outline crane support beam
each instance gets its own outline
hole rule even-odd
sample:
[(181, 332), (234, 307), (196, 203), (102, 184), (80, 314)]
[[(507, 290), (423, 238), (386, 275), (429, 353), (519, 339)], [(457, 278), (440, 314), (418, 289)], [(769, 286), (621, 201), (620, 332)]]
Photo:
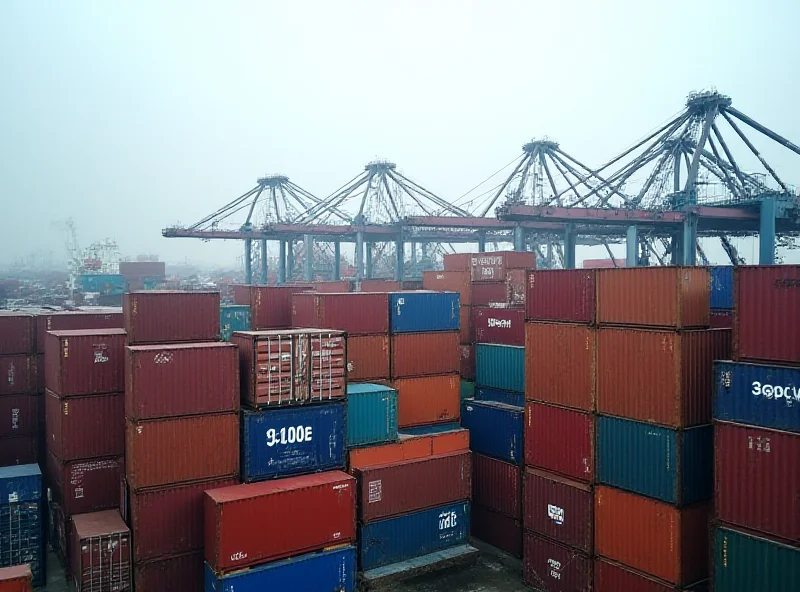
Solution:
[(396, 281), (402, 281), (404, 276), (404, 243), (402, 238), (396, 240), (395, 245), (395, 271), (394, 275)]
[(752, 119), (743, 113), (730, 106), (724, 109), (728, 113), (734, 116), (744, 123), (760, 132), (776, 142), (791, 150), (800, 156), (800, 148), (796, 145)]
[(569, 223), (565, 228), (564, 233), (564, 269), (575, 269), (576, 265), (576, 256), (577, 234), (575, 227)]

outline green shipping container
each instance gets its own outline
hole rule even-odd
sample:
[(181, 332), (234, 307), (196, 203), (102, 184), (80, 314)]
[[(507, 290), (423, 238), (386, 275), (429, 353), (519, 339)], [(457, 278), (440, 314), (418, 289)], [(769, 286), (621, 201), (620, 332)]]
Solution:
[(489, 344), (476, 344), (476, 385), (523, 393), (525, 389), (525, 347)]
[(383, 385), (367, 383), (347, 384), (347, 446), (361, 446), (396, 441), (398, 437), (397, 398), (397, 391)]
[(238, 331), (247, 331), (251, 330), (250, 307), (246, 305), (225, 305), (220, 307), (220, 319), (221, 337), (223, 341), (229, 341), (233, 332)]
[(715, 592), (797, 592), (800, 588), (800, 548), (789, 546), (727, 528), (717, 528), (715, 535), (715, 561), (714, 570)]
[(475, 384), (473, 381), (463, 380), (463, 378), (460, 382), (460, 391), (461, 401), (464, 401), (465, 399), (474, 398), (475, 394)]

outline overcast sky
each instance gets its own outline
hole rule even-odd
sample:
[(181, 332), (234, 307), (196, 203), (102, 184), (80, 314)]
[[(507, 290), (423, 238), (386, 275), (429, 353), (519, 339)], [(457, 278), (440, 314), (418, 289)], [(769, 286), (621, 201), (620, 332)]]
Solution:
[[(322, 1), (60, 1), (6, 0), (0, 3), (0, 196), (0, 264), (40, 251), (63, 255), (63, 233), (57, 225), (72, 216), (81, 246), (108, 236), (116, 239), (124, 256), (155, 252), (167, 261), (226, 262), (240, 254), (240, 243), (161, 238), (161, 228), (176, 223), (193, 223), (254, 186), (257, 176), (280, 172), (316, 195), (327, 196), (377, 157), (393, 159), (406, 174), (445, 198), (456, 198), (519, 154), (521, 145), (533, 137), (550, 136), (575, 157), (593, 166), (605, 161), (681, 110), (688, 92), (713, 87), (732, 97), (735, 107), (800, 144), (800, 2), (793, 0), (552, 1)], [(786, 181), (800, 185), (800, 157), (751, 134)]]

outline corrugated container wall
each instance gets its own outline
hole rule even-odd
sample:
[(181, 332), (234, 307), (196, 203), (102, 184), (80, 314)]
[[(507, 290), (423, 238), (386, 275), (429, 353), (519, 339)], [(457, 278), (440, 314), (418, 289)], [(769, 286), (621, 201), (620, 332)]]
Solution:
[(75, 311), (66, 311), (43, 315), (38, 315), (35, 320), (37, 332), (36, 340), (38, 353), (44, 353), (46, 333), (52, 331), (89, 329), (102, 329), (125, 328), (124, 317), (121, 310), (117, 309), (113, 312), (110, 310), (99, 312)]
[(38, 394), (20, 394), (18, 395), (8, 395), (0, 397), (0, 438), (7, 438), (17, 436), (36, 436), (39, 432), (39, 405), (44, 403)]
[(120, 480), (124, 475), (124, 456), (115, 457), (62, 461), (49, 452), (47, 456), (47, 474), (50, 491), (54, 501), (59, 504), (67, 515), (79, 514), (118, 507), (120, 499), (119, 494)]
[(515, 269), (507, 271), (506, 280), (506, 297), (505, 301), (510, 307), (519, 308), (525, 311), (526, 307), (527, 285), (527, 277), (529, 273), (527, 269)]
[(42, 475), (38, 465), (32, 464), (24, 464), (26, 465), (0, 467), (0, 499), (6, 503), (13, 503), (6, 500), (16, 500), (17, 503), (21, 503), (40, 500), (42, 496)]
[(16, 566), (0, 568), (0, 592), (33, 592), (33, 576), (29, 565), (25, 564)]
[(36, 437), (12, 437), (3, 440), (3, 446), (0, 447), (0, 466), (21, 465), (38, 462), (40, 453), (39, 450), (39, 444)]
[(475, 329), (476, 342), (508, 345), (525, 347), (525, 325), (524, 321), (525, 315), (524, 311), (520, 309), (484, 307), (475, 307), (473, 311), (473, 324)]
[(51, 332), (47, 334), (45, 348), (45, 385), (47, 389), (63, 397), (115, 392), (122, 392), (125, 387), (125, 331), (120, 329), (107, 329), (105, 330), (80, 330)]
[(36, 363), (36, 357), (29, 355), (11, 355), (9, 356), (0, 356), (0, 395), (27, 394), (35, 391), (37, 380), (36, 372), (37, 368)]
[(480, 386), (485, 386), (505, 390), (520, 392), (525, 392), (525, 348), (523, 347), (488, 344), (477, 344), (476, 349), (476, 383)]
[(460, 306), (459, 319), (461, 343), (474, 343), (474, 329), (472, 325), (472, 308), (469, 306)]
[(428, 332), (441, 331), (459, 331), (459, 293), (419, 291), (394, 293), (389, 295), (390, 333)]
[(128, 345), (198, 341), (214, 341), (220, 338), (220, 292), (198, 292), (150, 291), (126, 293), (123, 298), (123, 309)]
[(532, 533), (526, 531), (524, 542), (523, 578), (526, 582), (537, 588), (555, 592), (592, 592), (592, 560), (585, 554)]
[(220, 323), (221, 339), (224, 341), (229, 341), (232, 333), (235, 331), (247, 331), (251, 330), (250, 306), (244, 305), (225, 305), (220, 307)]
[(767, 539), (753, 536), (728, 528), (717, 528), (715, 532), (714, 559), (714, 592), (753, 592), (762, 590), (772, 592), (795, 592), (800, 589), (800, 547), (783, 545)]
[(472, 501), (476, 504), (508, 516), (516, 520), (520, 520), (522, 515), (522, 486), (521, 471), (519, 466), (501, 461), (481, 454), (473, 453)]
[(471, 273), (473, 282), (484, 281), (505, 282), (507, 269), (534, 269), (536, 265), (536, 253), (517, 251), (497, 251), (495, 252), (477, 253), (471, 255)]
[(292, 296), (292, 326), (334, 329), (344, 331), (351, 335), (362, 335), (387, 333), (389, 329), (389, 295), (378, 293), (333, 293), (323, 294), (303, 293)]
[(459, 369), (461, 377), (466, 381), (472, 381), (474, 385), (475, 373), (475, 351), (474, 344), (459, 344), (460, 363), (460, 367)]
[(472, 284), (472, 306), (484, 306), (505, 304), (507, 295), (505, 282), (499, 281), (494, 282), (477, 282)]
[(397, 391), (383, 385), (366, 383), (368, 384), (348, 384), (347, 389), (347, 446), (361, 446), (392, 441), (396, 440), (398, 436), (398, 402)]
[(462, 426), (470, 431), (471, 449), (481, 454), (518, 465), (522, 464), (524, 455), (523, 440), (523, 427), (524, 411), (520, 408), (493, 402), (473, 401), (467, 400), (462, 406), (462, 415), (461, 422)]
[(571, 322), (590, 325), (596, 323), (596, 274), (594, 270), (572, 269), (568, 270), (543, 270), (527, 272), (526, 316), (529, 320)]
[(525, 464), (561, 474), (581, 481), (594, 482), (594, 458), (595, 416), (590, 414), (545, 404), (529, 402), (526, 407), (524, 436), (525, 454)]
[(398, 425), (402, 428), (437, 423), (443, 423), (457, 421), (460, 416), (460, 381), (458, 373), (445, 375), (395, 379), (391, 384), (398, 392)]
[(238, 285), (234, 288), (234, 302), (239, 305), (250, 305), (250, 320), (253, 330), (279, 329), (292, 326), (292, 299), (294, 294), (310, 290), (310, 287), (298, 286), (262, 286)]
[(390, 375), (392, 379), (397, 378), (453, 373), (460, 372), (459, 331), (448, 331), (446, 332), (404, 333), (391, 335), (390, 356)]
[(460, 306), (468, 306), (472, 304), (472, 292), (471, 277), (469, 271), (423, 271), (423, 289), (428, 290), (442, 292), (456, 292), (460, 294)]
[(734, 266), (713, 266), (709, 268), (711, 284), (710, 305), (712, 310), (732, 310), (734, 305)]
[(109, 456), (122, 456), (125, 450), (125, 428), (124, 393), (74, 397), (62, 400), (54, 393), (47, 391), (45, 395), (46, 419), (46, 435), (48, 450), (62, 460), (73, 460)]
[(709, 586), (706, 580), (686, 587), (671, 585), (640, 572), (636, 572), (617, 563), (601, 558), (596, 558), (594, 565), (594, 580), (595, 592), (681, 592), (708, 592)]
[(348, 381), (388, 380), (390, 375), (389, 344), (389, 336), (385, 335), (357, 336), (347, 337), (347, 357)]
[(139, 592), (152, 590), (176, 592), (193, 592), (201, 590), (203, 586), (204, 564), (202, 550), (151, 561), (136, 563), (134, 567), (134, 590)]
[(29, 314), (14, 312), (0, 311), (0, 355), (29, 354), (36, 351), (34, 316)]
[(453, 254), (445, 254), (443, 257), (443, 267), (445, 271), (451, 271), (470, 272), (471, 266), (471, 260), (472, 254), (468, 253), (455, 253)]
[(522, 558), (523, 527), (520, 521), (474, 503), (471, 506), (471, 536), (486, 542), (495, 547), (500, 549), (513, 556)]
[(417, 435), (402, 434), (398, 442), (362, 448), (352, 448), (348, 451), (349, 455), (349, 471), (383, 465), (452, 452), (469, 450), (469, 431), (462, 429), (456, 429), (449, 431), (442, 431), (429, 434)]
[(525, 394), (520, 392), (508, 391), (485, 387), (476, 387), (473, 398), (479, 401), (493, 401), (521, 408), (525, 408)]
[(109, 510), (95, 513), (75, 515), (72, 519), (70, 554), (70, 570), (78, 592), (91, 592), (95, 590), (112, 590), (116, 592), (126, 592), (132, 590), (131, 565), (131, 533), (116, 510)]

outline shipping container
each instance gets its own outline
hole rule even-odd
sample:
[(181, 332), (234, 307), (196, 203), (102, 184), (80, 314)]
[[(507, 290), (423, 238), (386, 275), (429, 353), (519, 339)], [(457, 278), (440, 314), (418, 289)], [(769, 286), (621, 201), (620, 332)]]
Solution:
[(188, 553), (135, 564), (134, 569), (134, 589), (138, 592), (146, 591), (195, 592), (202, 590), (204, 583), (204, 564), (202, 551)]
[(120, 592), (132, 590), (131, 533), (116, 510), (103, 511), (72, 516), (71, 540), (69, 545), (70, 553), (70, 570), (77, 592), (91, 592), (95, 590), (107, 590)]
[(51, 451), (47, 453), (47, 474), (51, 497), (60, 505), (66, 515), (80, 514), (119, 507), (119, 491), (120, 480), (125, 474), (124, 456), (64, 461), (56, 457)]
[(492, 401), (466, 401), (462, 404), (461, 419), (462, 426), (470, 431), (471, 449), (481, 454), (518, 465), (522, 464), (524, 460), (523, 434), (524, 430), (524, 409)]
[(493, 401), (525, 409), (525, 394), (520, 392), (506, 391), (498, 389), (483, 387), (476, 387), (474, 397), (477, 401)]
[(433, 435), (445, 432), (453, 432), (461, 430), (462, 428), (459, 422), (455, 421), (456, 422), (449, 422), (416, 426), (399, 428), (399, 436), (418, 436)]
[(124, 396), (122, 392), (109, 394), (74, 397), (63, 399), (47, 390), (44, 398), (46, 413), (46, 437), (48, 449), (59, 458), (64, 461), (109, 456), (122, 456), (125, 451), (125, 427)]
[(423, 271), (423, 290), (442, 292), (455, 292), (459, 293), (461, 306), (470, 306), (472, 303), (472, 295), (471, 274), (467, 271)]
[(686, 585), (705, 579), (708, 575), (710, 502), (704, 502), (681, 509), (665, 503), (605, 486), (597, 486), (595, 490), (595, 554), (614, 560), (673, 584)]
[(453, 452), (460, 452), (469, 450), (469, 431), (462, 429), (421, 435), (400, 435), (398, 442), (361, 448), (353, 448), (348, 451), (349, 459), (349, 469), (351, 473), (358, 469), (397, 463), (409, 460), (416, 459)]
[(390, 339), (387, 333), (382, 335), (348, 336), (347, 341), (347, 359), (348, 381), (388, 380), (390, 376), (389, 344)]
[(26, 313), (5, 311), (0, 311), (0, 355), (9, 355), (30, 354), (36, 352), (35, 331), (34, 316)]
[(30, 565), (34, 588), (45, 584), (45, 558), (44, 505), (42, 501), (14, 502), (0, 505), (0, 534), (3, 545), (0, 557), (0, 567), (7, 567), (26, 564)]
[(222, 305), (220, 308), (220, 325), (221, 339), (224, 341), (229, 341), (231, 336), (234, 331), (248, 331), (252, 329), (250, 315), (250, 306), (246, 305), (237, 305)]
[(800, 368), (717, 361), (715, 367), (714, 419), (800, 433)]
[(8, 567), (0, 568), (0, 592), (33, 592), (33, 576), (29, 565), (25, 564)]
[(536, 269), (536, 254), (529, 252), (507, 251), (484, 252), (471, 255), (471, 267), (472, 281), (491, 281), (504, 282), (506, 278), (506, 272), (510, 269)]
[(42, 474), (37, 464), (30, 464), (0, 467), (0, 501), (5, 504), (21, 503), (31, 501), (37, 501), (42, 499)]
[(591, 486), (550, 473), (527, 467), (524, 473), (523, 500), (523, 521), (525, 529), (542, 535), (591, 555), (593, 550), (594, 500)]
[(474, 328), (472, 324), (472, 306), (461, 306), (459, 313), (459, 330), (461, 343), (470, 344), (474, 342)]
[(20, 395), (8, 395), (0, 397), (0, 438), (27, 436), (34, 436), (38, 435), (39, 417), (39, 408), (41, 401), (41, 395), (18, 394)]
[(733, 325), (733, 319), (734, 315), (732, 311), (720, 311), (712, 310), (710, 320), (710, 328), (715, 329), (732, 329)]
[(777, 265), (773, 266), (737, 266), (734, 272), (735, 284), (734, 355), (736, 360), (759, 360), (800, 365), (800, 333), (794, 329), (800, 325), (800, 265)]
[(123, 294), (125, 287), (125, 278), (120, 274), (80, 274), (77, 279), (78, 288), (81, 292), (86, 293), (115, 294)]
[(513, 556), (522, 558), (523, 527), (520, 521), (482, 506), (476, 502), (471, 505), (471, 536), (487, 543)]
[(529, 271), (525, 269), (513, 269), (507, 271), (505, 285), (506, 283), (506, 297), (505, 301), (510, 307), (519, 308), (525, 311), (526, 305), (527, 283), (527, 279)]
[(523, 554), (523, 577), (525, 582), (537, 589), (549, 592), (592, 592), (592, 559), (583, 553), (530, 532), (525, 532)]
[(366, 571), (379, 567), (396, 563), (466, 543), (470, 530), (470, 502), (458, 502), (390, 518), (359, 526), (359, 569)]
[(239, 475), (239, 414), (231, 413), (153, 420), (138, 421), (128, 420), (126, 427), (126, 474), (130, 487), (137, 489), (191, 481)]
[(525, 464), (586, 482), (594, 482), (594, 457), (595, 415), (546, 404), (529, 402), (526, 407), (524, 436), (525, 454)]
[(292, 326), (292, 299), (294, 294), (311, 290), (311, 286), (265, 286), (235, 285), (234, 290), (234, 302), (238, 305), (250, 305), (250, 321), (252, 330), (284, 329)]
[(350, 280), (346, 279), (345, 280), (325, 281), (314, 282), (312, 285), (317, 292), (322, 293), (347, 293), (351, 292), (353, 286)]
[(460, 364), (460, 375), (463, 379), (474, 382), (475, 376), (475, 350), (473, 344), (459, 344)]
[(217, 341), (220, 337), (220, 292), (149, 291), (125, 293), (123, 300), (123, 310), (128, 341), (129, 345), (135, 345), (200, 341)]
[(490, 387), (503, 390), (525, 392), (525, 347), (490, 344), (476, 344), (476, 383), (480, 386)]
[(470, 380), (466, 380), (462, 378), (460, 381), (460, 393), (462, 402), (467, 399), (475, 397), (475, 385), (474, 381)]
[(449, 271), (470, 272), (471, 268), (471, 262), (472, 254), (468, 253), (454, 253), (452, 254), (445, 254), (443, 257), (443, 267), (445, 271)]
[(387, 279), (362, 279), (360, 282), (360, 292), (375, 293), (386, 293), (397, 292), (402, 290), (401, 282)]
[(523, 309), (483, 307), (473, 307), (473, 322), (476, 342), (518, 346), (525, 347), (525, 314)]
[(36, 378), (36, 393), (43, 393), (45, 389), (45, 376), (46, 370), (45, 361), (45, 357), (43, 353), (40, 353), (31, 359), (34, 366), (34, 370), (33, 372)]
[(355, 592), (357, 555), (355, 546), (346, 547), (321, 551), (267, 564), (225, 576), (218, 576), (207, 563), (205, 569), (205, 592), (261, 592), (267, 590), (290, 590), (322, 592)]
[(404, 280), (400, 282), (401, 286), (401, 290), (406, 290), (413, 291), (420, 290), (424, 289), (422, 280), (416, 279), (412, 280)]
[[(354, 478), (340, 471), (329, 472), (205, 491), (204, 505), (205, 537), (205, 557), (215, 572), (223, 573), (332, 546), (350, 543), (355, 540), (356, 484)], [(263, 536), (273, 532), (276, 536)]]
[(301, 407), (292, 407), (255, 411), (243, 409), (241, 420), (241, 477), (244, 482), (251, 482), (335, 469), (343, 469), (345, 464), (345, 446), (346, 426), (345, 407), (343, 403), (328, 403)]
[(400, 333), (391, 336), (390, 357), (390, 375), (392, 379), (410, 377), (452, 373), (460, 371), (459, 331), (448, 331), (446, 332)]
[(712, 266), (709, 268), (711, 285), (710, 292), (710, 305), (712, 310), (732, 310), (734, 303), (734, 266)]
[(398, 391), (398, 424), (400, 428), (436, 423), (443, 423), (457, 421), (460, 417), (460, 380), (458, 374), (446, 374), (446, 375), (405, 378), (392, 381), (391, 386)]
[(44, 353), (46, 333), (52, 331), (91, 329), (120, 329), (125, 327), (123, 314), (121, 309), (106, 309), (95, 312), (85, 311), (61, 311), (48, 314), (37, 315), (35, 322), (37, 333), (36, 337), (37, 349), (38, 353)]
[(412, 333), (442, 331), (459, 331), (460, 311), (459, 294), (451, 292), (418, 291), (389, 294), (390, 333)]
[(36, 391), (37, 382), (36, 369), (36, 357), (32, 355), (11, 355), (7, 356), (0, 356), (0, 396), (16, 394), (28, 394)]
[(708, 592), (709, 588), (708, 580), (685, 586), (677, 586), (656, 579), (646, 574), (631, 569), (618, 563), (601, 558), (596, 558), (594, 565), (594, 592), (619, 592), (624, 591), (647, 592)]
[(396, 391), (384, 385), (366, 383), (362, 384), (348, 384), (347, 389), (347, 447), (362, 446), (395, 441), (398, 437), (398, 399)]
[(125, 331), (121, 329), (56, 331), (47, 333), (45, 348), (45, 388), (62, 397), (118, 392), (123, 392), (125, 385)]
[(0, 439), (0, 467), (14, 465), (23, 465), (33, 463), (37, 463), (39, 458), (39, 439), (35, 436), (21, 436), (19, 437), (10, 437)]
[(505, 281), (498, 281), (496, 282), (477, 282), (472, 284), (472, 305), (485, 307), (494, 306), (501, 306), (506, 304), (507, 292)]
[(526, 317), (531, 320), (546, 321), (571, 322), (592, 325), (596, 323), (596, 271), (581, 269), (564, 269), (562, 270), (545, 270), (529, 271), (527, 275), (526, 298)]
[(754, 536), (729, 528), (716, 528), (715, 532), (713, 581), (715, 592), (749, 592), (753, 591), (784, 592), (795, 592), (800, 589), (800, 547), (785, 545), (762, 537)]
[(641, 267), (618, 269), (602, 269), (597, 271), (597, 320), (602, 325), (620, 325), (658, 327), (679, 329), (697, 327), (707, 327), (710, 322), (710, 276), (708, 268), (665, 266), (661, 267)]
[(657, 330), (622, 328), (601, 328), (598, 335), (598, 377), (597, 410), (601, 413), (674, 427), (685, 427), (710, 423), (712, 417), (713, 367), (714, 360), (729, 358), (731, 332), (723, 329), (674, 332)]
[(152, 419), (220, 412), (236, 412), (239, 408), (239, 355), (234, 344), (215, 342), (150, 345), (128, 347), (124, 365), (125, 377), (125, 416), (131, 419)]
[(679, 506), (691, 504), (712, 498), (713, 448), (713, 428), (709, 425), (679, 430), (613, 417), (597, 416), (597, 481)]
[(506, 515), (517, 521), (522, 518), (522, 481), (521, 470), (519, 466), (498, 460), (481, 454), (473, 453), (472, 464), (472, 500), (475, 504), (492, 511)]
[(308, 328), (329, 328), (347, 332), (348, 336), (359, 335), (380, 334), (389, 332), (389, 295), (385, 293), (342, 293), (325, 294), (304, 293), (292, 295), (292, 326)]
[(785, 539), (796, 546), (800, 541), (800, 470), (800, 434), (719, 422), (715, 426), (715, 507), (717, 517), (726, 522), (762, 532)]

